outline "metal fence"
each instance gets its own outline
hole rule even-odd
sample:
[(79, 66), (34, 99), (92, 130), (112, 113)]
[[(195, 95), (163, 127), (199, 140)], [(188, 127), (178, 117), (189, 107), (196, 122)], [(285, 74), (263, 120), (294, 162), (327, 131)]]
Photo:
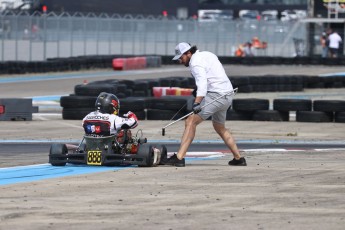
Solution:
[(97, 15), (76, 13), (72, 15), (67, 13), (57, 14), (53, 13), (45, 14), (37, 13), (29, 14), (25, 12), (3, 12), (0, 16), (0, 61), (20, 60), (25, 61), (37, 61), (53, 58), (83, 56), (88, 55), (174, 55), (174, 46), (182, 40), (197, 45), (200, 50), (207, 50), (215, 53), (220, 56), (234, 56), (237, 46), (257, 37), (268, 44), (267, 49), (254, 49), (254, 55), (261, 56), (277, 56), (290, 57), (303, 54), (303, 50), (296, 50), (294, 39), (306, 40), (307, 34), (305, 25), (298, 21), (291, 22), (250, 20), (244, 21), (237, 21), (233, 20), (212, 22), (201, 22), (194, 19), (182, 20), (173, 18), (133, 16), (129, 15), (124, 16), (103, 14)]

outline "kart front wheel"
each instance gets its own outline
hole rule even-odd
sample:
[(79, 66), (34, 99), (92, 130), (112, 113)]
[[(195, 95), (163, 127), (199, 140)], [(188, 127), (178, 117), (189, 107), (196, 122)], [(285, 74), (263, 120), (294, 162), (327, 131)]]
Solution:
[(65, 166), (66, 164), (66, 155), (68, 152), (67, 146), (64, 144), (57, 144), (55, 143), (51, 145), (49, 156), (49, 163), (53, 166)]

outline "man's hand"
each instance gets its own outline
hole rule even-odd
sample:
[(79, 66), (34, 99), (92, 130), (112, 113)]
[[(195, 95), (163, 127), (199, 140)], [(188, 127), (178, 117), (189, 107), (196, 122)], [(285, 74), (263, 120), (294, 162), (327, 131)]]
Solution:
[(194, 103), (193, 106), (193, 112), (196, 114), (200, 112), (201, 111), (201, 107), (200, 103)]
[(137, 116), (133, 113), (133, 112), (129, 111), (128, 113), (124, 114), (124, 117), (129, 118), (134, 118), (137, 122), (138, 120)]

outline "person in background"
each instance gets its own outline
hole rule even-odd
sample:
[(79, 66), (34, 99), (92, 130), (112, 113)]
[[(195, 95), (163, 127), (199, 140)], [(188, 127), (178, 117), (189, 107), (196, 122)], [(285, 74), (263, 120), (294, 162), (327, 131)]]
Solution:
[(235, 51), (235, 57), (244, 57), (245, 53), (244, 52), (244, 48), (242, 44), (240, 44)]
[(333, 29), (329, 29), (329, 37), (328, 35), (329, 43), (329, 48), (330, 54), (332, 58), (337, 58), (339, 54), (339, 49), (341, 42), (342, 44), (342, 39), (337, 32), (332, 30)]
[(253, 52), (252, 48), (253, 49), (252, 43), (248, 42), (246, 42), (244, 46), (244, 56), (247, 57), (252, 57), (254, 56)]
[(321, 49), (322, 47), (321, 53), (321, 57), (324, 58), (328, 57), (328, 38), (326, 32), (323, 32), (321, 37), (320, 39)]

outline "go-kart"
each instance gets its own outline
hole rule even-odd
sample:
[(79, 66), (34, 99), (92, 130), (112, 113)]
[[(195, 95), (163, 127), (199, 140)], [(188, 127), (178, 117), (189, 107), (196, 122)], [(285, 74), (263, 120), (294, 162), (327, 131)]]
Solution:
[(140, 129), (135, 136), (132, 136), (131, 130), (126, 129), (120, 131), (117, 135), (113, 135), (104, 137), (100, 136), (92, 136), (84, 135), (84, 136), (79, 146), (56, 143), (52, 144), (49, 153), (49, 163), (54, 166), (64, 166), (68, 163), (75, 164), (98, 165), (107, 166), (134, 165), (145, 167), (151, 167), (159, 164), (160, 158), (166, 158), (167, 154), (167, 150), (165, 145), (161, 145), (159, 150), (155, 146), (147, 145), (147, 138), (138, 137)]

